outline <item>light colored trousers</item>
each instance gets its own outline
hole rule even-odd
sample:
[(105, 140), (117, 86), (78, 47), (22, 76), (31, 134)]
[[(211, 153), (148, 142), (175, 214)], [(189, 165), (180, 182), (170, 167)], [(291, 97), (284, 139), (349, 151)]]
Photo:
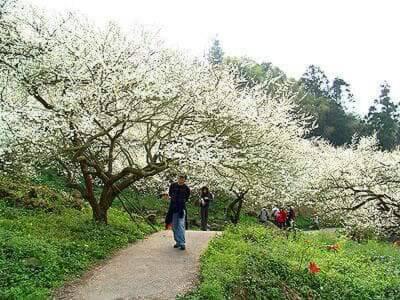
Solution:
[(182, 246), (186, 245), (185, 244), (185, 211), (184, 214), (182, 218), (179, 218), (179, 213), (175, 213), (173, 214), (172, 223), (172, 228), (174, 236), (174, 239), (177, 245)]

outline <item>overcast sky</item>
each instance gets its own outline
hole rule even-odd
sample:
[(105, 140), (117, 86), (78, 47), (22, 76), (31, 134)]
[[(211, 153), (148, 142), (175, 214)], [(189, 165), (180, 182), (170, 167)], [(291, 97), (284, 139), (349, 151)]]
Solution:
[(208, 47), (212, 38), (218, 36), (227, 55), (247, 56), (256, 60), (271, 62), (293, 77), (299, 78), (309, 64), (319, 65), (330, 77), (339, 76), (349, 82), (357, 99), (356, 110), (365, 113), (373, 100), (378, 95), (380, 83), (386, 80), (392, 85), (392, 95), (396, 102), (400, 99), (400, 44), (399, 40), (400, 18), (400, 1), (394, 0), (238, 0), (68, 0), (30, 0), (30, 2), (52, 10), (78, 10), (99, 21), (116, 20), (125, 26), (137, 23), (156, 26), (161, 29), (161, 34), (169, 45), (185, 49), (196, 55), (203, 55)]

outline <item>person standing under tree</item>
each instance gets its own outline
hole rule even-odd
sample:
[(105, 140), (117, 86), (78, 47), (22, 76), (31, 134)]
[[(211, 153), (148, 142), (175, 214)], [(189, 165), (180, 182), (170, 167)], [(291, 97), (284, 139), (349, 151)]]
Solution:
[(293, 226), (294, 226), (295, 216), (295, 212), (293, 207), (291, 206), (290, 205), (287, 216), (286, 226), (289, 228)]
[(260, 212), (259, 217), (259, 221), (262, 223), (266, 223), (268, 220), (268, 212), (266, 207), (263, 207)]
[(205, 186), (201, 188), (200, 199), (200, 207), (201, 225), (201, 229), (204, 231), (208, 230), (207, 229), (208, 216), (208, 212), (210, 201), (212, 201), (214, 197), (210, 192), (208, 188), (208, 187)]
[(172, 227), (175, 243), (174, 248), (178, 248), (181, 250), (186, 250), (185, 239), (185, 221), (186, 203), (188, 200), (190, 195), (190, 191), (189, 187), (185, 184), (186, 180), (186, 176), (180, 175), (175, 183), (171, 184), (169, 188), (169, 194), (170, 200), (169, 211), (168, 213), (172, 215)]
[(286, 228), (285, 227), (286, 222), (287, 218), (287, 211), (282, 208), (280, 208), (276, 215), (276, 222), (278, 227), (282, 229)]

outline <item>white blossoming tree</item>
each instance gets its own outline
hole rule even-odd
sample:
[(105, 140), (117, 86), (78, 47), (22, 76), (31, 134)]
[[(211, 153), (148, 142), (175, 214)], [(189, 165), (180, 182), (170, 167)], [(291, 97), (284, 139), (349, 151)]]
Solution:
[[(212, 126), (217, 133), (236, 129), (234, 135), (223, 144), (230, 154), (215, 161), (210, 159), (193, 167), (189, 165), (184, 166), (193, 182), (198, 185), (207, 184), (217, 190), (232, 194), (233, 199), (227, 208), (227, 216), (234, 224), (239, 221), (240, 212), (243, 206), (256, 207), (271, 205), (282, 205), (292, 203), (293, 199), (291, 192), (292, 182), (295, 178), (298, 171), (296, 161), (297, 146), (300, 142), (302, 137), (311, 127), (309, 118), (294, 113), (296, 109), (293, 99), (297, 96), (288, 84), (281, 84), (274, 86), (275, 93), (269, 93), (262, 85), (249, 89), (240, 88), (246, 96), (237, 99), (234, 106), (228, 112), (229, 123), (216, 123)], [(274, 84), (269, 81), (264, 83), (268, 85)]]
[(321, 213), (325, 215), (341, 216), (341, 221), (349, 231), (356, 231), (360, 229), (373, 229), (376, 233), (385, 235), (400, 234), (400, 202), (399, 175), (400, 154), (398, 150), (390, 152), (383, 152), (378, 150), (376, 138), (362, 138), (359, 142), (345, 148), (341, 147), (335, 148), (324, 142), (309, 143), (305, 152), (309, 159), (305, 168), (304, 176), (301, 181), (305, 188), (300, 191), (305, 194), (300, 196), (314, 206)]
[(183, 54), (165, 47), (155, 33), (141, 28), (126, 32), (113, 23), (99, 28), (84, 18), (71, 14), (61, 17), (47, 18), (43, 12), (24, 6), (13, 0), (0, 0), (0, 172), (6, 172), (11, 168), (21, 171), (34, 171), (35, 167), (54, 166), (62, 170), (70, 187), (77, 189), (92, 207), (94, 220), (107, 223), (107, 212), (113, 201), (122, 191), (132, 185), (144, 185), (161, 178), (166, 171), (173, 173), (183, 172), (189, 175), (195, 184), (206, 183), (219, 190), (233, 193), (235, 197), (228, 207), (228, 215), (233, 222), (237, 222), (243, 205), (311, 205), (324, 214), (340, 214), (348, 227), (365, 226), (374, 228), (381, 233), (400, 233), (400, 200), (399, 177), (400, 151), (382, 152), (376, 148), (374, 138), (363, 139), (351, 146), (335, 148), (323, 141), (310, 141), (302, 138), (311, 127), (310, 119), (297, 113), (293, 100), (297, 97), (288, 81), (269, 79), (260, 85), (246, 87), (236, 71), (223, 64), (213, 65), (187, 57)]
[[(120, 192), (134, 183), (158, 174), (175, 165), (188, 165), (195, 166), (211, 159), (216, 162), (229, 159), (236, 151), (235, 146), (226, 142), (241, 133), (230, 116), (236, 101), (248, 94), (237, 90), (234, 77), (229, 70), (216, 70), (205, 64), (190, 60), (179, 53), (163, 47), (155, 35), (142, 29), (126, 33), (113, 23), (101, 29), (82, 18), (71, 15), (64, 18), (47, 19), (44, 14), (18, 5), (12, 7), (2, 4), (0, 20), (1, 121), (2, 127), (8, 129), (2, 139), (2, 153), (13, 152), (16, 157), (27, 165), (34, 163), (60, 166), (67, 178), (69, 186), (78, 189), (92, 207), (94, 220), (107, 223), (107, 212), (114, 199)], [(99, 188), (100, 195), (94, 193)]]

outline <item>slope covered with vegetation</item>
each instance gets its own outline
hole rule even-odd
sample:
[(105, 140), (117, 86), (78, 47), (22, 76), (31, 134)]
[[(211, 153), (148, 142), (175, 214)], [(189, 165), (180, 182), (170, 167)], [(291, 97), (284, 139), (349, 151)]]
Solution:
[(54, 288), (60, 287), (66, 280), (70, 280), (82, 274), (94, 263), (111, 255), (115, 250), (139, 239), (153, 230), (147, 225), (138, 219), (136, 224), (130, 220), (127, 214), (116, 208), (111, 209), (109, 226), (93, 223), (90, 207), (73, 200), (69, 194), (62, 192), (58, 192), (44, 185), (37, 185), (0, 178), (0, 187), (0, 299), (47, 299)]
[[(155, 215), (154, 226), (158, 229), (163, 228), (164, 217), (169, 204), (155, 195), (128, 191), (121, 195), (121, 199), (135, 219), (134, 223), (124, 209), (121, 201), (116, 201), (111, 211), (108, 225), (94, 223), (89, 205), (72, 192), (64, 189), (63, 179), (50, 170), (42, 173), (34, 181), (9, 179), (9, 177), (0, 177), (0, 278), (0, 299), (19, 299), (23, 298), (42, 299), (48, 298), (54, 290), (68, 281), (78, 278), (95, 263), (110, 256), (116, 250), (140, 239), (154, 231), (144, 219), (151, 215)], [(221, 230), (225, 225), (224, 209), (229, 199), (225, 197), (217, 197), (210, 207), (210, 224), (213, 229)], [(199, 230), (199, 210), (195, 195), (188, 205), (189, 224), (190, 229)]]
[(332, 233), (323, 233), (299, 234), (288, 238), (284, 232), (276, 231), (259, 226), (242, 225), (225, 231), (223, 236), (213, 241), (202, 258), (201, 275), (201, 282), (198, 289), (182, 299), (398, 299), (400, 292), (400, 249), (396, 246), (375, 240), (370, 240), (364, 243), (357, 243)]

